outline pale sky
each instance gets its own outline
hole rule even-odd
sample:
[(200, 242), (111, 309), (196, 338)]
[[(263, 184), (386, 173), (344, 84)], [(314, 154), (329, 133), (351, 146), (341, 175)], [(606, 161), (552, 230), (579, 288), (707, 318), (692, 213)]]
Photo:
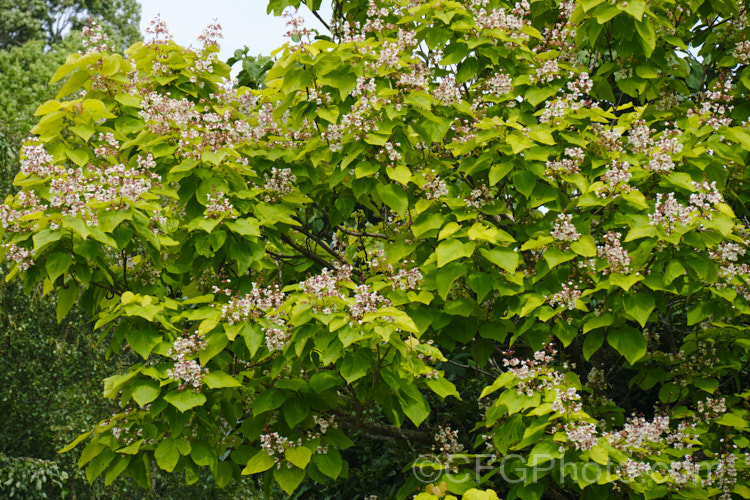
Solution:
[[(285, 20), (266, 14), (267, 1), (261, 0), (140, 0), (142, 8), (141, 21), (141, 31), (145, 38), (144, 28), (159, 14), (166, 23), (170, 32), (177, 43), (184, 46), (197, 45), (196, 40), (206, 26), (215, 18), (222, 25), (224, 38), (221, 42), (220, 59), (225, 60), (233, 55), (234, 50), (248, 46), (250, 55), (268, 55), (284, 43)], [(306, 8), (302, 7), (300, 11), (308, 21), (308, 27), (321, 28), (320, 24), (309, 12)]]

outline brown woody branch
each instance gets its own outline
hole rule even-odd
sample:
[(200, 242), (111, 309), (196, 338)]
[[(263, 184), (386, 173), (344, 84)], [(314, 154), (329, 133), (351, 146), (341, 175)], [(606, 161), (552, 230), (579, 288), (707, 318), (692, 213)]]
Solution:
[(295, 243), (286, 235), (282, 235), (280, 239), (293, 248), (297, 251), (311, 259), (322, 267), (332, 269), (333, 265), (315, 253), (304, 247)]
[(332, 249), (323, 241), (317, 236), (312, 233), (302, 226), (292, 226), (292, 229), (296, 230), (303, 234), (314, 241), (320, 246), (328, 253), (338, 260), (341, 264), (348, 264), (348, 262), (340, 255)]
[(355, 431), (364, 431), (368, 438), (379, 436), (378, 440), (384, 441), (390, 439), (399, 439), (417, 442), (430, 445), (434, 443), (434, 439), (432, 434), (423, 431), (399, 428), (393, 426), (380, 424), (360, 419), (352, 415), (339, 410), (335, 412), (339, 422), (349, 429)]

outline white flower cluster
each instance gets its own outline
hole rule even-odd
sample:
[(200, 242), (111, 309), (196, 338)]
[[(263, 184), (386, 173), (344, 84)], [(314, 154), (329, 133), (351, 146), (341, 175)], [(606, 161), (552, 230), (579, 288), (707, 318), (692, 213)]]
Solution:
[(746, 64), (750, 63), (750, 41), (745, 40), (737, 43), (733, 52), (733, 57), (738, 60), (741, 64)]
[(660, 226), (664, 228), (667, 234), (671, 234), (678, 224), (685, 225), (689, 224), (692, 219), (691, 214), (693, 210), (679, 203), (675, 198), (673, 193), (668, 193), (665, 199), (663, 193), (658, 193), (653, 214), (649, 214), (649, 224), (653, 226)]
[(546, 162), (546, 169), (545, 173), (548, 178), (552, 179), (556, 175), (572, 175), (580, 173), (580, 167), (585, 157), (584, 151), (578, 147), (571, 148), (566, 148), (563, 153), (568, 157), (557, 160), (550, 160)]
[(694, 219), (701, 218), (711, 220), (713, 213), (716, 209), (716, 205), (724, 201), (714, 182), (710, 183), (706, 182), (699, 183), (693, 182), (693, 187), (698, 191), (690, 195), (688, 206), (683, 205), (676, 200), (673, 193), (668, 193), (665, 200), (663, 193), (658, 193), (653, 214), (649, 214), (649, 225), (660, 226), (669, 234), (673, 232), (677, 224), (686, 225), (691, 223)]
[(338, 310), (338, 300), (343, 299), (343, 296), (339, 289), (339, 283), (343, 281), (350, 281), (352, 268), (349, 266), (342, 266), (334, 271), (324, 268), (320, 274), (312, 276), (300, 283), (300, 288), (308, 297), (308, 302), (312, 304), (313, 309), (324, 314), (330, 314)]
[(36, 194), (33, 189), (29, 191), (20, 191), (15, 196), (15, 200), (20, 209), (13, 208), (7, 204), (0, 204), (0, 224), (11, 232), (17, 232), (28, 231), (28, 228), (24, 229), (19, 223), (23, 217), (31, 214), (40, 209), (41, 200)]
[(616, 196), (621, 192), (626, 193), (635, 189), (627, 183), (633, 175), (629, 171), (630, 165), (626, 162), (613, 161), (609, 164), (608, 168), (600, 178), (605, 184), (604, 188), (599, 188), (596, 192), (597, 198), (604, 198)]
[(13, 243), (7, 243), (2, 246), (6, 249), (6, 253), (5, 257), (17, 263), (19, 270), (24, 271), (29, 269), (34, 264), (33, 253), (31, 250), (20, 247)]
[(557, 59), (551, 59), (544, 62), (542, 66), (536, 69), (536, 78), (538, 82), (543, 83), (549, 83), (551, 82), (559, 77), (559, 67)]
[(670, 419), (666, 416), (656, 416), (651, 422), (642, 417), (638, 417), (634, 415), (625, 423), (622, 430), (608, 433), (607, 432), (606, 437), (609, 443), (619, 449), (639, 449), (644, 447), (648, 443), (655, 443), (659, 442), (664, 434), (670, 432)]
[(622, 233), (610, 231), (603, 236), (604, 244), (597, 249), (598, 257), (605, 259), (610, 266), (609, 269), (603, 270), (603, 274), (616, 273), (628, 273), (631, 271), (630, 266), (631, 260), (629, 254), (621, 245), (620, 238)]
[(746, 249), (738, 244), (730, 242), (720, 242), (716, 250), (712, 251), (709, 251), (709, 256), (713, 259), (721, 261), (736, 262), (740, 256), (745, 255)]
[(352, 318), (356, 320), (360, 324), (362, 324), (362, 319), (366, 314), (375, 312), (382, 307), (387, 307), (391, 305), (390, 301), (377, 292), (372, 290), (369, 285), (364, 284), (356, 287), (354, 298), (354, 304), (349, 304), (349, 311)]
[(423, 280), (423, 276), (418, 268), (404, 269), (399, 270), (392, 278), (394, 289), (405, 290), (415, 290)]
[(453, 76), (451, 75), (446, 75), (442, 80), (438, 86), (433, 90), (433, 96), (444, 105), (450, 105), (461, 102), (462, 98), (461, 92)]
[(82, 46), (86, 49), (86, 53), (97, 52), (104, 52), (113, 48), (107, 46), (108, 36), (103, 32), (101, 27), (92, 18), (88, 25), (83, 27), (82, 32)]
[[(254, 282), (252, 291), (243, 297), (238, 296), (232, 299), (222, 307), (222, 320), (227, 321), (230, 325), (239, 322), (257, 318), (280, 307), (286, 299), (286, 295), (280, 291), (278, 285), (265, 288), (260, 287)], [(214, 293), (221, 292), (222, 290), (215, 288)]]
[(580, 239), (581, 235), (572, 223), (572, 214), (564, 214), (560, 213), (557, 217), (553, 230), (551, 234), (556, 240), (566, 242), (574, 242)]
[(271, 171), (271, 176), (265, 175), (265, 183), (264, 188), (266, 191), (264, 198), (266, 202), (273, 202), (277, 201), (284, 196), (290, 193), (294, 190), (294, 182), (296, 181), (296, 177), (289, 168), (279, 169), (274, 167)]
[(484, 206), (492, 201), (493, 197), (492, 192), (488, 186), (484, 184), (479, 184), (471, 190), (467, 198), (463, 199), (466, 203), (467, 207), (478, 209), (480, 209)]
[(272, 316), (268, 318), (272, 322), (273, 326), (265, 327), (262, 329), (265, 337), (266, 346), (270, 352), (277, 351), (283, 351), (288, 344), (291, 336), (285, 321), (278, 316)]
[(437, 433), (434, 436), (435, 443), (433, 446), (433, 450), (443, 456), (450, 456), (454, 454), (462, 453), (464, 451), (464, 447), (458, 440), (458, 430), (452, 430), (450, 426), (440, 426)]
[(597, 434), (596, 425), (588, 422), (579, 421), (574, 423), (565, 423), (564, 430), (570, 443), (571, 442), (576, 450), (587, 451), (591, 449), (598, 444), (598, 436)]
[(431, 171), (424, 175), (427, 182), (422, 188), (425, 194), (425, 198), (428, 200), (436, 200), (443, 196), (447, 196), (448, 191), (446, 183), (438, 177), (432, 169)]
[(673, 170), (675, 166), (673, 156), (680, 153), (683, 150), (683, 146), (679, 140), (681, 132), (677, 130), (668, 130), (654, 143), (654, 147), (651, 151), (651, 159), (647, 165), (647, 169), (659, 173), (667, 173)]
[(514, 8), (508, 13), (502, 8), (498, 8), (487, 10), (488, 2), (481, 0), (472, 0), (470, 4), (476, 26), (480, 29), (491, 30), (500, 30), (508, 32), (511, 38), (521, 40), (528, 39), (528, 35), (521, 31), (524, 25), (529, 23), (528, 19), (524, 19), (529, 13), (530, 6), (528, 0), (523, 0), (515, 3)]
[(223, 192), (219, 191), (213, 197), (211, 194), (207, 194), (207, 200), (205, 214), (205, 218), (218, 219), (223, 217), (228, 218), (237, 218), (233, 213), (234, 208)]
[(190, 336), (176, 338), (172, 347), (166, 354), (173, 358), (175, 362), (173, 368), (167, 370), (167, 376), (180, 382), (178, 390), (183, 391), (190, 386), (199, 391), (202, 385), (203, 379), (208, 372), (208, 368), (203, 367), (194, 359), (188, 358), (196, 355), (207, 346), (207, 342), (200, 336), (195, 334)]
[(551, 307), (563, 306), (569, 310), (575, 309), (577, 300), (579, 299), (582, 293), (572, 282), (562, 283), (562, 290), (548, 297), (547, 300)]
[(500, 97), (508, 94), (513, 90), (511, 77), (506, 73), (495, 73), (492, 77), (486, 80), (485, 84), (489, 94), (495, 97)]

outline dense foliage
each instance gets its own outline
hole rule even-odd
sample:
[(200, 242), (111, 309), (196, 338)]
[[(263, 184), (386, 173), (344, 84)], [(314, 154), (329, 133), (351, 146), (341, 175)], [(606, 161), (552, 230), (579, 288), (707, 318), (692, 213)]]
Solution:
[[(157, 22), (150, 41), (133, 45), (125, 57), (102, 48), (97, 30), (90, 31), (88, 53), (71, 55), (52, 79), (67, 79), (57, 99), (40, 106), (36, 137), (25, 144), (17, 194), (0, 207), (9, 277), (58, 293), (58, 322), (77, 304), (97, 320), (112, 352), (126, 351), (142, 360), (104, 381), (104, 394), (120, 407), (65, 449), (86, 442), (78, 461), (90, 481), (127, 476), (147, 488), (155, 466), (195, 483), (204, 467), (221, 487), (247, 474), (262, 481), (266, 494), (339, 497), (405, 497), (524, 498), (748, 498), (748, 325), (750, 282), (745, 190), (750, 48), (745, 2), (524, 1), (511, 5), (495, 0), (363, 1), (335, 1), (330, 36), (316, 36), (289, 13), (290, 40), (258, 89), (231, 86), (226, 65), (216, 60), (218, 27), (209, 27), (197, 52), (178, 47)], [(296, 2), (273, 0), (268, 9), (279, 13)]]

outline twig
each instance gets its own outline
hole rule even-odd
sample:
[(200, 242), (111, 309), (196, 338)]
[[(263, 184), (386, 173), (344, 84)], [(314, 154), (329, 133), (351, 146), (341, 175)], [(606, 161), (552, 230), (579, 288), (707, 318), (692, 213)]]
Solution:
[(473, 367), (467, 364), (465, 365), (455, 361), (448, 359), (447, 358), (446, 362), (455, 366), (460, 367), (466, 369), (473, 369), (479, 373), (480, 373), (488, 377), (495, 378), (496, 378), (495, 375), (491, 374), (491, 373), (481, 369), (477, 366)]
[(379, 233), (367, 232), (366, 231), (362, 232), (351, 230), (344, 227), (339, 224), (336, 228), (345, 234), (358, 237), (372, 237), (385, 239), (392, 240), (392, 238), (384, 234)]
[(286, 255), (278, 254), (269, 250), (266, 250), (266, 253), (273, 257), (277, 259), (284, 260), (291, 260), (304, 258), (304, 257), (297, 255), (292, 255), (290, 256)]

